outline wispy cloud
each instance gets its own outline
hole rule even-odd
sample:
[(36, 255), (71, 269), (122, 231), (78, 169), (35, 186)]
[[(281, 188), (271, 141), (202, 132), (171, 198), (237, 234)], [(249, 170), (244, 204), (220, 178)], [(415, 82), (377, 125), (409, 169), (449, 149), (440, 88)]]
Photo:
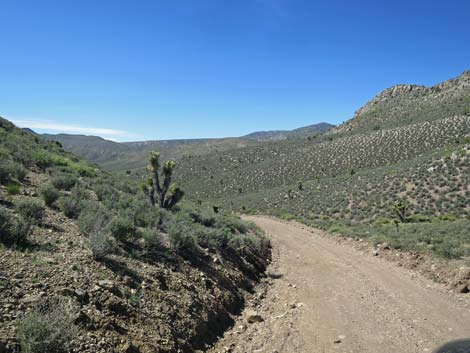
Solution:
[(128, 131), (123, 131), (119, 130), (104, 128), (86, 127), (74, 125), (63, 124), (50, 121), (27, 119), (10, 119), (13, 123), (20, 127), (25, 128), (48, 130), (53, 131), (66, 133), (85, 134), (89, 134), (93, 135), (104, 136), (123, 137), (129, 135)]

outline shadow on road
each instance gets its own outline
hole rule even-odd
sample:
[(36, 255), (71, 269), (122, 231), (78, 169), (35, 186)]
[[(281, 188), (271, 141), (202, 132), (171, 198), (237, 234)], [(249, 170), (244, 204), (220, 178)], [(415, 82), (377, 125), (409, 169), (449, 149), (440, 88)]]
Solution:
[(435, 349), (434, 353), (470, 353), (470, 339), (467, 339), (463, 340), (458, 340), (447, 343), (436, 350)]

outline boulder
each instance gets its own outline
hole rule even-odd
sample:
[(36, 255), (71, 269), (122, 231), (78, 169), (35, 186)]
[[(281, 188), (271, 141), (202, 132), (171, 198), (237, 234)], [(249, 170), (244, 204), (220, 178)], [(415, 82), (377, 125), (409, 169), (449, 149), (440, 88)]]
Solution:
[(248, 310), (245, 315), (246, 321), (249, 323), (255, 323), (264, 321), (261, 315), (256, 311), (252, 310)]
[(457, 293), (460, 293), (465, 294), (470, 292), (469, 284), (468, 283), (466, 284), (461, 284), (457, 285), (456, 289)]
[(82, 303), (88, 303), (89, 299), (89, 295), (87, 291), (80, 289), (76, 289), (74, 293), (75, 297)]

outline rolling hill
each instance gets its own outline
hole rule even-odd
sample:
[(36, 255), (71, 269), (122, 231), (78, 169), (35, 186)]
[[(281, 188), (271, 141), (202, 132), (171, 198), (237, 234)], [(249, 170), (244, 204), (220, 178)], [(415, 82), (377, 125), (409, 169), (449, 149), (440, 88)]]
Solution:
[(54, 140), (60, 142), (65, 149), (102, 166), (107, 169), (119, 171), (145, 167), (147, 154), (152, 150), (159, 150), (165, 158), (179, 158), (189, 155), (202, 155), (214, 152), (217, 153), (223, 151), (251, 146), (259, 142), (313, 137), (328, 131), (333, 125), (325, 123), (320, 123), (288, 131), (261, 131), (237, 138), (201, 139), (152, 140), (120, 143), (93, 136), (62, 134), (43, 134), (42, 136), (48, 140)]

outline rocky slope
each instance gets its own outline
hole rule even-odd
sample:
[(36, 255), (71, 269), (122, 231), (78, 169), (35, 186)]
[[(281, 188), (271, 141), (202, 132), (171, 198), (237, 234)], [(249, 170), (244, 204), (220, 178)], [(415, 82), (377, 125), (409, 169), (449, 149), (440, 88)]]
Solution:
[(202, 209), (187, 203), (169, 212), (149, 207), (145, 196), (131, 180), (123, 180), (63, 151), (61, 147), (15, 127), (6, 120), (0, 120), (0, 217), (0, 352), (56, 353), (77, 352), (123, 352), (127, 353), (188, 352), (208, 347), (228, 327), (263, 274), (270, 257), (269, 243), (255, 227), (230, 215)]
[(355, 112), (353, 118), (331, 130), (331, 134), (355, 133), (359, 132), (377, 130), (385, 128), (396, 127), (414, 123), (433, 120), (461, 114), (470, 115), (470, 71), (465, 71), (459, 77), (448, 80), (430, 87), (408, 84), (400, 84), (384, 90), (362, 107)]

